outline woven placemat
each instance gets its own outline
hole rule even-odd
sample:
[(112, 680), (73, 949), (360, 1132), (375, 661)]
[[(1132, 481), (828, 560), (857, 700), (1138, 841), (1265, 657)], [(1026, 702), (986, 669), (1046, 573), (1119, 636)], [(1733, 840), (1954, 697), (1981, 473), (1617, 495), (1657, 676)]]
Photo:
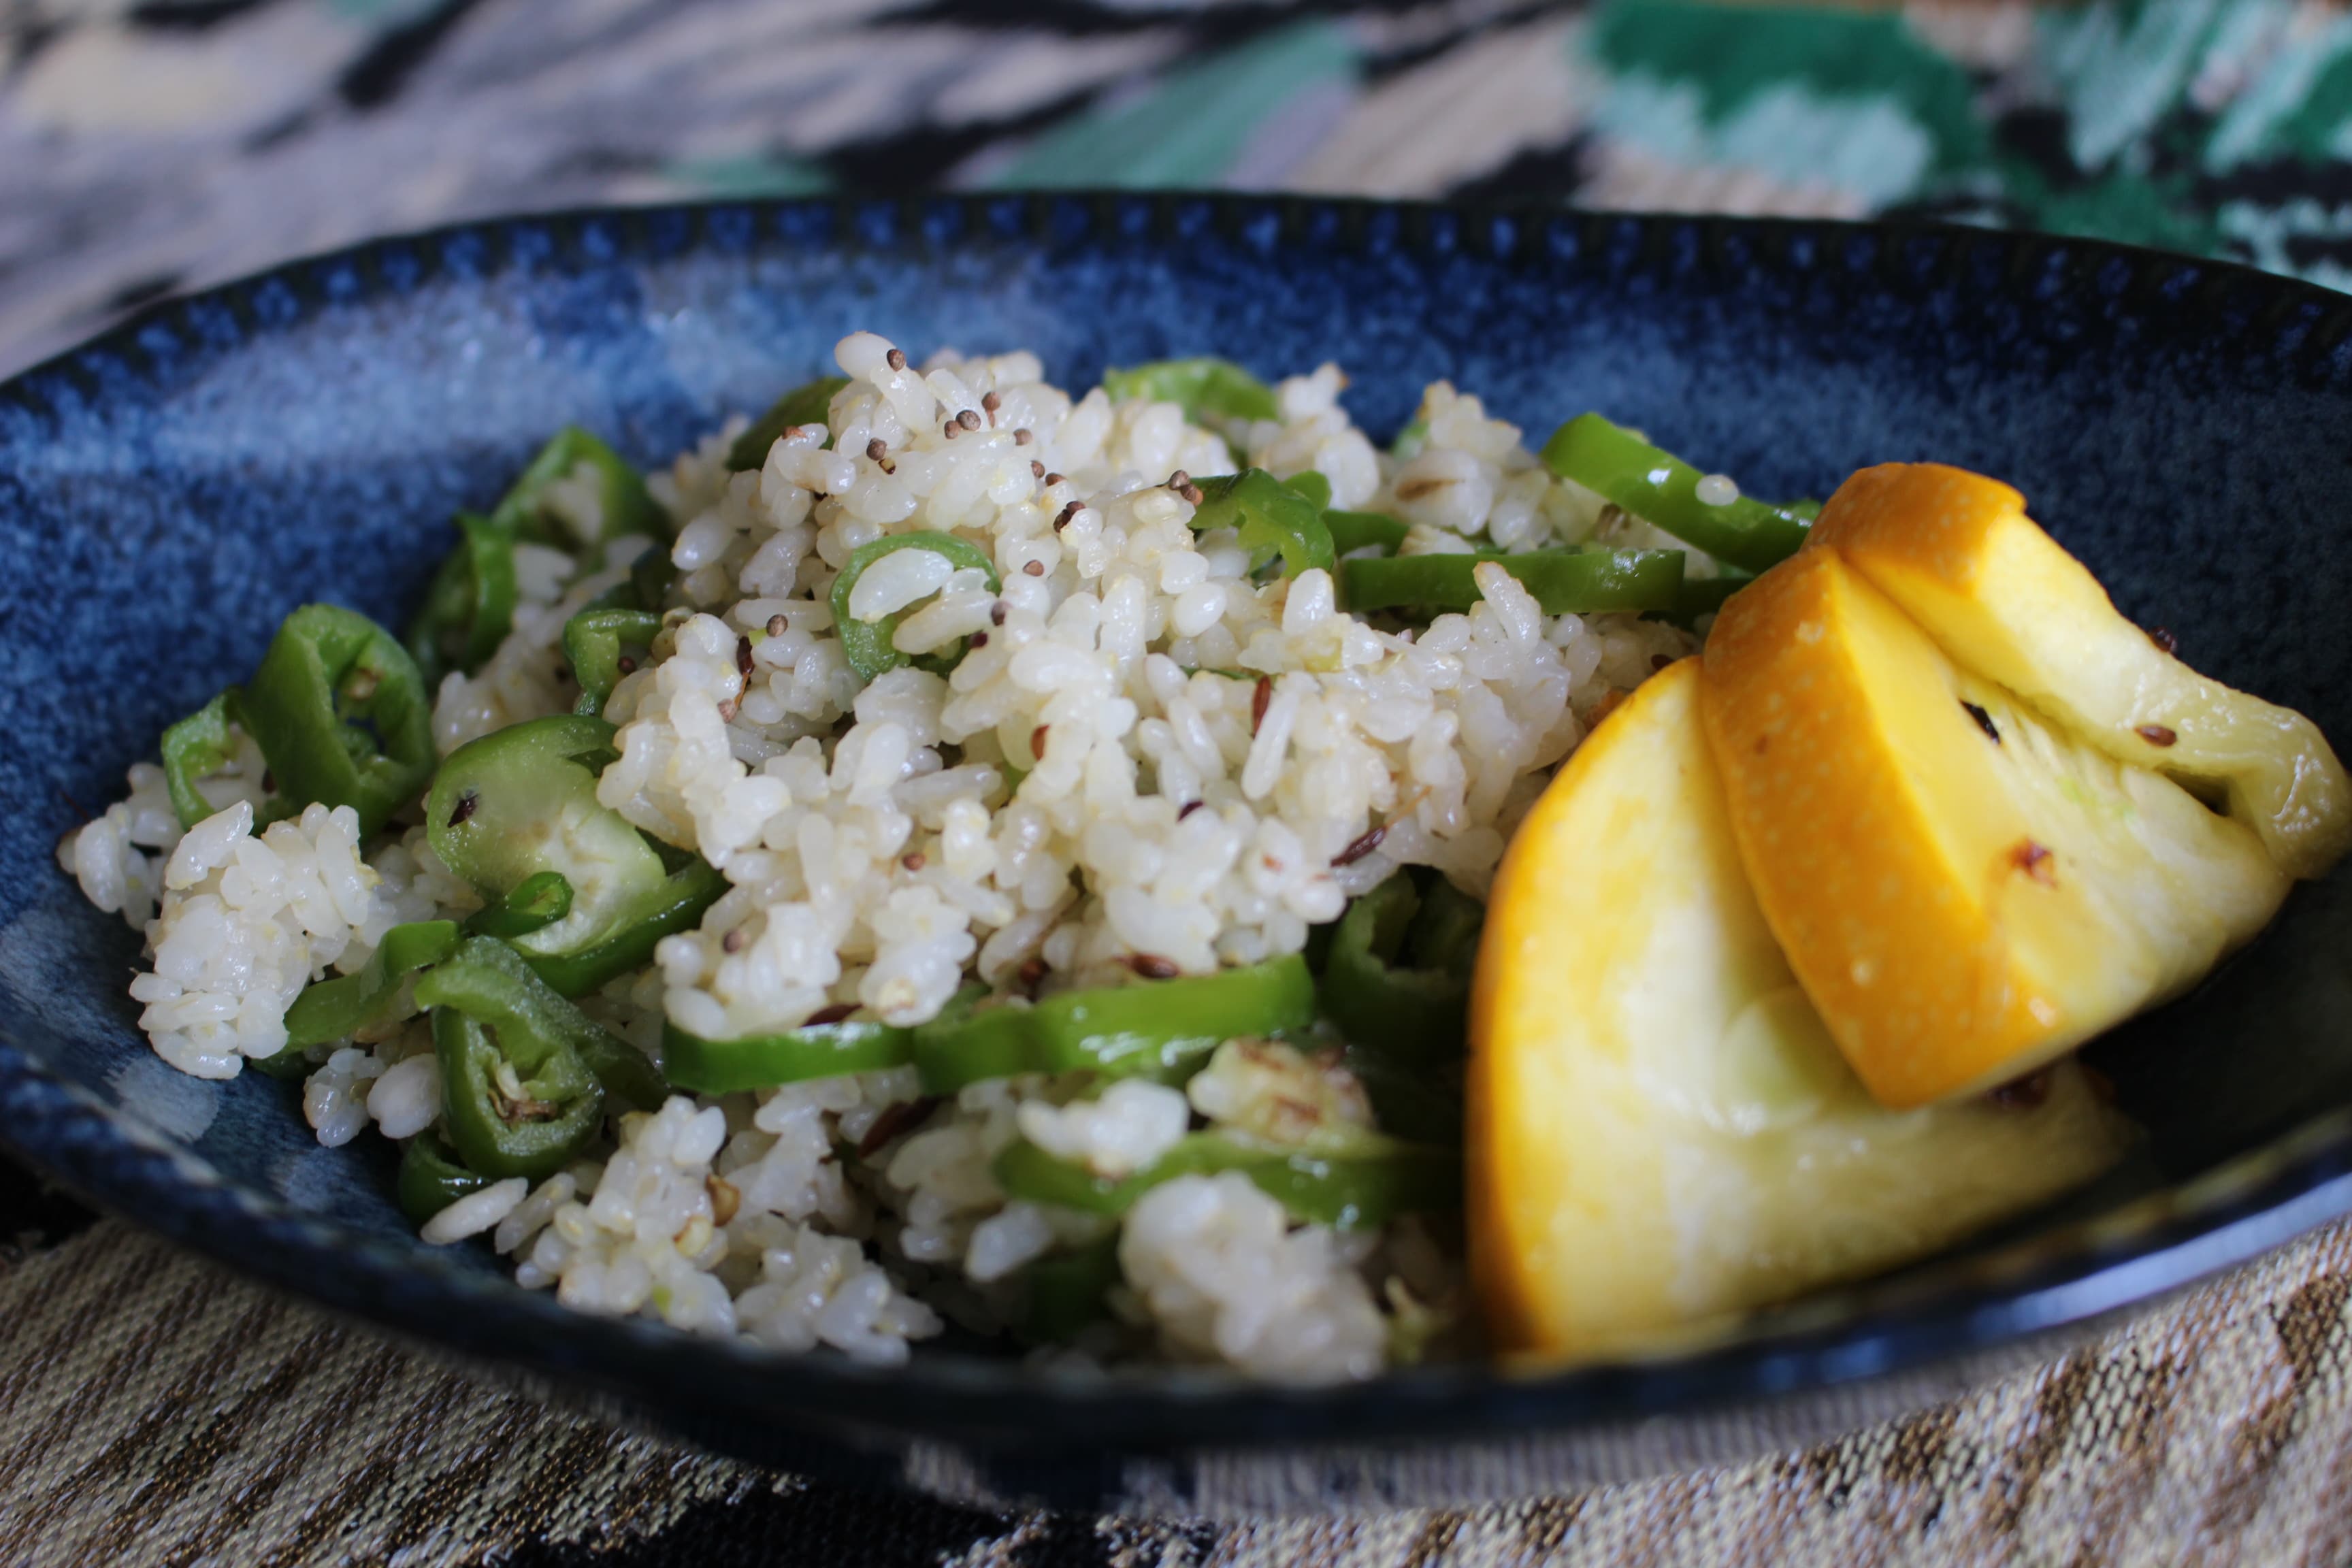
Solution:
[[(2092, 234), (2240, 258), (2343, 286), (2352, 268), (2352, 18), (2314, 0), (2126, 0), (2048, 9), (1946, 0), (1857, 10), (1629, 0), (1566, 6), (1507, 0), (0, 0), (0, 373), (33, 362), (153, 299), (367, 235), (496, 212), (604, 201), (995, 184), (1233, 185), (1404, 196), (1468, 194), (1611, 206), (1852, 216), (1893, 212)], [(568, 1415), (252, 1287), (114, 1220), (92, 1224), (1, 1163), (0, 1428), (0, 1563), (1009, 1564), (1874, 1563), (2341, 1563), (2352, 1561), (2352, 1433), (2343, 1326), (2352, 1231), (2328, 1231), (2020, 1376), (1894, 1425), (1750, 1465), (1486, 1510), (1225, 1526), (996, 1513), (817, 1486), (720, 1461)]]
[(559, 1413), (229, 1275), (120, 1222), (110, 1221), (0, 1270), (0, 1561), (11, 1563), (439, 1564), (1022, 1564), (1031, 1568), (1395, 1568), (1780, 1563), (2138, 1565), (2352, 1562), (2352, 1228), (2332, 1228), (2080, 1347), (2054, 1364), (1852, 1437), (1743, 1466), (1490, 1508), (1230, 1524), (991, 1512), (804, 1483)]

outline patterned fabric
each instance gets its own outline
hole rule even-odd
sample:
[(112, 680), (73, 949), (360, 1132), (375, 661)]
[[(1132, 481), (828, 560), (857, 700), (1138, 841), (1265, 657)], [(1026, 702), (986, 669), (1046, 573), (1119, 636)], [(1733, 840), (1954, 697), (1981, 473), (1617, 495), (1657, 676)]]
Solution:
[[(1498, 0), (0, 0), (0, 372), (24, 365), (155, 298), (370, 234), (504, 210), (599, 202), (939, 186), (1205, 185), (1809, 215), (1908, 214), (2091, 234), (2244, 259), (2344, 286), (2352, 268), (2352, 17), (2310, 0), (2111, 0), (2063, 7), (1915, 0), (1898, 9), (1802, 9), (1638, 0), (1565, 6)], [(0, 1162), (0, 1561), (14, 1563), (991, 1563), (1051, 1565), (1882, 1563), (2342, 1563), (2352, 1560), (2351, 1229), (2326, 1232), (2042, 1368), (1894, 1426), (1759, 1464), (1484, 1510), (1234, 1526), (994, 1514), (824, 1488), (687, 1453), (536, 1404), (256, 1289), (115, 1222), (100, 1223)]]

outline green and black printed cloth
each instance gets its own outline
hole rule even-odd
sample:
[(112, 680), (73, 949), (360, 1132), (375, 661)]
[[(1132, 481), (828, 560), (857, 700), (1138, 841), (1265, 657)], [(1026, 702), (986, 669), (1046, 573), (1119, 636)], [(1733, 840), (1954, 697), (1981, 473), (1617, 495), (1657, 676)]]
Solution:
[[(0, 374), (24, 366), (157, 298), (371, 235), (497, 212), (607, 202), (941, 187), (1205, 186), (1810, 216), (1907, 215), (2090, 235), (2212, 255), (2352, 288), (2352, 14), (2308, 0), (1933, 1), (1834, 8), (1633, 0), (1569, 5), (1464, 0), (0, 0)], [(2352, 1562), (2352, 1228), (2332, 1229), (2023, 1374), (1893, 1425), (1747, 1466), (1480, 1510), (1237, 1524), (997, 1513), (824, 1488), (693, 1454), (537, 1407), (83, 1211), (0, 1160), (0, 1561), (10, 1563), (999, 1564), (1038, 1568), (1770, 1563), (2336, 1564)]]

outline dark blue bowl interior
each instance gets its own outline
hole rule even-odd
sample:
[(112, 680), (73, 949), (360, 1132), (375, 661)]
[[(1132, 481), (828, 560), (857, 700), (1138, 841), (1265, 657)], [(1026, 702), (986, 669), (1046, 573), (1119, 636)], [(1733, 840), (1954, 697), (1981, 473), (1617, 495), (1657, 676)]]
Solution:
[[(1871, 1295), (1830, 1325), (1762, 1325), (1755, 1341), (1683, 1363), (1523, 1380), (1467, 1367), (1312, 1395), (1270, 1394), (1180, 1374), (1087, 1391), (1041, 1384), (1013, 1364), (941, 1354), (901, 1374), (741, 1355), (646, 1328), (572, 1319), (505, 1284), (485, 1254), (422, 1249), (391, 1206), (383, 1149), (320, 1150), (284, 1087), (253, 1073), (223, 1086), (179, 1077), (148, 1053), (124, 991), (138, 942), (84, 904), (53, 861), (58, 835), (113, 797), (163, 726), (248, 671), (286, 610), (324, 598), (399, 623), (448, 542), (453, 510), (485, 504), (555, 426), (578, 421), (648, 465), (829, 364), (843, 332), (870, 327), (915, 350), (1036, 348), (1054, 380), (1084, 387), (1106, 366), (1171, 353), (1223, 353), (1272, 377), (1339, 361), (1359, 421), (1381, 437), (1409, 419), (1423, 383), (1447, 377), (1530, 432), (1597, 408), (1765, 495), (1823, 495), (1863, 463), (1937, 458), (2005, 477), (2142, 624), (2168, 626), (2200, 669), (2308, 711), (2338, 739), (2352, 735), (2352, 556), (2338, 544), (2352, 490), (2352, 357), (2334, 296), (2231, 268), (2088, 244), (1951, 231), (1540, 216), (1195, 198), (1010, 197), (928, 204), (809, 204), (522, 220), (373, 246), (173, 305), (0, 391), (0, 787), (16, 808), (0, 822), (0, 1134), (89, 1194), (269, 1277), (443, 1344), (555, 1375), (715, 1442), (767, 1458), (895, 1453), (911, 1433), (982, 1447), (1019, 1437), (1030, 1478), (1101, 1471), (1105, 1455), (1204, 1445), (1450, 1436), (1669, 1413), (1913, 1363), (2047, 1325), (2052, 1282), (2107, 1280), (2085, 1300), (2129, 1300), (2277, 1237), (2346, 1167), (2337, 1139), (2278, 1154), (2224, 1198), (2177, 1201), (2131, 1228), (1998, 1249)], [(2302, 889), (2282, 925), (2193, 997), (2096, 1047), (2153, 1136), (2143, 1184), (2179, 1183), (2248, 1155), (2352, 1095), (2345, 882)], [(2232, 1223), (2235, 1252), (2193, 1245)]]

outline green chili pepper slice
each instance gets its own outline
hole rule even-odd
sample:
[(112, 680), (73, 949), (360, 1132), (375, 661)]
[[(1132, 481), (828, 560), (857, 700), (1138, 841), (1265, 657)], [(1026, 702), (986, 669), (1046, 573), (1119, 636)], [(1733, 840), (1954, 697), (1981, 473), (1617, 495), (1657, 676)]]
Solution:
[(1751, 572), (1762, 572), (1797, 551), (1804, 542), (1811, 523), (1793, 510), (1742, 496), (1720, 507), (1700, 500), (1696, 489), (1702, 476), (1697, 468), (1595, 414), (1587, 414), (1564, 423), (1545, 444), (1540, 458), (1552, 473), (1584, 485), (1633, 515), (1719, 559)]
[(580, 995), (647, 962), (660, 938), (692, 925), (726, 888), (724, 878), (698, 858), (682, 854), (676, 870), (637, 828), (596, 800), (597, 773), (614, 754), (614, 727), (598, 717), (560, 715), (516, 724), (463, 745), (442, 763), (425, 803), (428, 839), (443, 861), (489, 900), (504, 900), (528, 879), (546, 871), (560, 874), (571, 888), (571, 904), (565, 915), (534, 931), (508, 939), (546, 982), (565, 995)]
[(164, 730), (160, 744), (167, 791), (183, 830), (192, 829), (215, 811), (197, 787), (197, 780), (219, 770), (230, 760), (234, 747), (229, 727), (236, 722), (237, 690), (232, 687), (215, 696), (199, 710)]
[[(849, 384), (847, 377), (821, 377), (789, 391), (748, 427), (730, 448), (727, 464), (732, 472), (756, 470), (764, 467), (769, 452), (786, 429), (797, 426), (824, 426), (827, 423), (832, 398)], [(832, 438), (828, 431), (824, 444), (830, 446)]]
[(1353, 901), (1339, 921), (1329, 950), (1321, 992), (1324, 1010), (1351, 1043), (1404, 1063), (1432, 1063), (1457, 1058), (1463, 1047), (1469, 984), (1484, 910), (1440, 877), (1424, 897), (1409, 873), (1399, 872)]
[(415, 660), (390, 634), (357, 612), (329, 605), (309, 605), (288, 616), (238, 701), (240, 718), (267, 759), (280, 797), (295, 811), (314, 801), (353, 807), (365, 838), (417, 795), (434, 767), (429, 698)]
[(1274, 420), (1280, 416), (1273, 389), (1233, 362), (1211, 356), (1155, 361), (1130, 367), (1107, 370), (1102, 378), (1103, 389), (1115, 403), (1139, 397), (1181, 405), (1189, 422), (1199, 424), (1206, 417), (1223, 419)]
[(1396, 608), (1466, 611), (1484, 597), (1474, 578), (1475, 566), (1490, 561), (1499, 564), (1532, 594), (1544, 612), (1550, 615), (1671, 610), (1677, 603), (1685, 555), (1679, 550), (1561, 551), (1504, 554), (1488, 552), (1358, 558), (1339, 563), (1341, 600), (1354, 611)]
[(584, 610), (566, 622), (562, 636), (564, 649), (581, 692), (573, 711), (579, 715), (599, 716), (621, 676), (620, 663), (625, 647), (647, 651), (661, 627), (661, 616), (654, 611), (608, 607)]
[(1305, 1028), (1315, 1016), (1315, 983), (1303, 959), (1293, 953), (1264, 963), (1210, 974), (1059, 994), (1031, 1005), (1011, 1002), (982, 1007), (979, 998), (961, 997), (933, 1020), (914, 1028), (913, 1057), (927, 1093), (951, 1093), (968, 1084), (1026, 1073), (1089, 1070), (1108, 1077), (1144, 1076), (1179, 1082), (1204, 1064), (1209, 1054), (1227, 1039)]
[(356, 972), (316, 981), (304, 988), (286, 1012), (287, 1051), (298, 1052), (316, 1045), (349, 1039), (379, 1019), (408, 974), (446, 959), (457, 947), (460, 933), (456, 922), (440, 920), (401, 924), (388, 931), (367, 963)]
[(1042, 1258), (1021, 1272), (1027, 1288), (1027, 1305), (1018, 1331), (1024, 1340), (1038, 1344), (1065, 1343), (1107, 1313), (1106, 1296), (1122, 1277), (1115, 1232), (1094, 1242)]
[(992, 1163), (992, 1174), (1011, 1197), (1113, 1215), (1123, 1214), (1148, 1190), (1179, 1175), (1240, 1172), (1300, 1220), (1349, 1229), (1378, 1227), (1402, 1212), (1454, 1207), (1460, 1197), (1460, 1158), (1454, 1151), (1408, 1144), (1367, 1130), (1322, 1150), (1289, 1149), (1224, 1132), (1190, 1133), (1150, 1167), (1123, 1178), (1100, 1177), (1021, 1138), (1006, 1147)]
[[(443, 1129), (460, 1159), (468, 1168), (495, 1180), (521, 1175), (537, 1181), (560, 1169), (583, 1152), (599, 1132), (604, 1115), (603, 1094), (575, 1052), (541, 1050), (540, 1041), (506, 1041), (456, 1007), (438, 1007), (432, 1014), (435, 1047), (443, 1082)], [(501, 1084), (498, 1071), (502, 1062), (510, 1066), (516, 1093)]]
[[(631, 533), (660, 540), (670, 534), (669, 517), (653, 498), (636, 470), (597, 437), (576, 426), (567, 426), (558, 432), (534, 458), (493, 511), (492, 520), (512, 537), (565, 547), (599, 544)], [(553, 485), (575, 473), (584, 464), (593, 472), (597, 488), (600, 529), (593, 538), (568, 538), (569, 524), (558, 526), (546, 503)]]
[(640, 555), (631, 568), (629, 583), (635, 604), (644, 610), (658, 613), (664, 608), (671, 588), (680, 575), (667, 549), (656, 546)]
[(1332, 569), (1336, 560), (1333, 541), (1318, 509), (1309, 499), (1262, 469), (1251, 468), (1237, 474), (1195, 479), (1203, 496), (1191, 524), (1197, 532), (1235, 527), (1239, 543), (1251, 553), (1254, 571), (1280, 554), (1286, 576), (1295, 576), (1311, 568)]
[(420, 1226), (459, 1199), (493, 1184), (492, 1179), (467, 1169), (439, 1134), (429, 1131), (410, 1139), (403, 1148), (394, 1193), (399, 1208), (412, 1225)]
[(572, 891), (569, 879), (558, 871), (541, 871), (527, 877), (498, 900), (487, 904), (465, 921), (464, 930), (467, 935), (483, 935), (509, 940), (533, 933), (567, 917), (572, 903)]
[(1409, 525), (1397, 518), (1380, 513), (1328, 510), (1323, 514), (1323, 521), (1331, 536), (1335, 552), (1340, 558), (1367, 546), (1375, 546), (1391, 554), (1401, 546), (1410, 532)]
[(558, 1089), (579, 1081), (562, 1077), (570, 1069), (545, 1065), (569, 1058), (604, 1091), (636, 1110), (656, 1110), (669, 1092), (662, 1071), (641, 1051), (593, 1022), (573, 1004), (548, 986), (509, 945), (489, 937), (468, 937), (449, 956), (425, 972), (416, 984), (416, 1001), (439, 1012), (456, 1010), (488, 1030), (521, 1076), (546, 1070)]
[(918, 662), (894, 647), (892, 638), (906, 611), (896, 611), (870, 622), (853, 616), (849, 602), (857, 581), (877, 560), (904, 549), (922, 549), (945, 558), (956, 570), (975, 569), (982, 572), (992, 593), (1001, 591), (1001, 580), (989, 557), (975, 545), (944, 533), (921, 531), (880, 538), (856, 549), (834, 584), (830, 599), (843, 655), (862, 678), (870, 681), (887, 670), (913, 662), (938, 669), (950, 668), (967, 647), (965, 639), (959, 639), (950, 653), (928, 656)]
[(664, 1070), (673, 1084), (701, 1094), (722, 1094), (902, 1066), (912, 1058), (912, 1031), (875, 1021), (851, 1019), (735, 1039), (709, 1040), (667, 1025), (664, 1037)]
[(509, 526), (473, 513), (460, 513), (457, 520), (460, 541), (437, 571), (406, 637), (407, 647), (429, 683), (436, 684), (451, 668), (470, 675), (486, 663), (509, 631), (519, 597), (514, 532)]
[(1331, 506), (1332, 493), (1329, 479), (1319, 471), (1309, 469), (1290, 476), (1279, 481), (1286, 488), (1307, 499), (1318, 513), (1327, 512)]

